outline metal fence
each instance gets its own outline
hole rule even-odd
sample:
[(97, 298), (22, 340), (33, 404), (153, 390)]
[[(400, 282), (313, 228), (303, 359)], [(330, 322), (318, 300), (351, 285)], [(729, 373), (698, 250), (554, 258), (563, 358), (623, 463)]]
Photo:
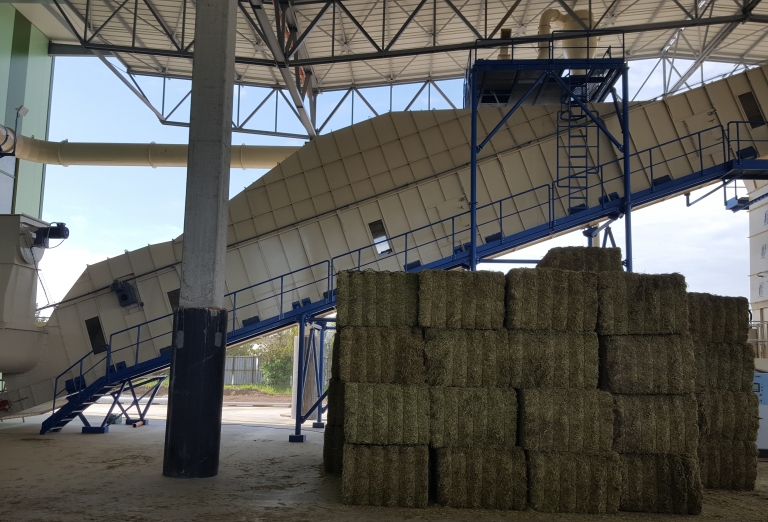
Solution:
[(254, 356), (227, 356), (225, 366), (225, 385), (261, 384), (263, 380), (263, 375), (260, 368), (260, 361), (258, 357)]

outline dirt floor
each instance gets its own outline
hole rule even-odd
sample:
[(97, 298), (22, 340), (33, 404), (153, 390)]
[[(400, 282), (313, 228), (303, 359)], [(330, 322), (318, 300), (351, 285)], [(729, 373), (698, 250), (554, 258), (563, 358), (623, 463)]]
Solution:
[[(73, 422), (60, 433), (38, 436), (41, 417), (0, 422), (0, 521), (85, 521), (111, 519), (137, 521), (356, 521), (435, 520), (476, 522), (494, 520), (517, 521), (562, 521), (617, 520), (678, 521), (684, 519), (734, 521), (768, 521), (768, 460), (759, 461), (757, 490), (753, 492), (706, 491), (702, 516), (692, 517), (623, 513), (613, 516), (550, 515), (533, 512), (507, 512), (447, 509), (435, 506), (420, 510), (346, 506), (339, 503), (340, 478), (322, 472), (322, 430), (307, 430), (307, 443), (288, 443), (293, 421), (286, 417), (289, 408), (232, 406), (224, 408), (223, 419), (220, 474), (215, 478), (191, 480), (169, 479), (162, 476), (165, 406), (157, 403), (150, 411), (150, 425), (135, 429), (125, 425), (111, 426), (107, 435), (82, 435), (79, 422)], [(97, 413), (107, 411), (100, 403), (89, 410), (89, 420), (98, 422)]]
[[(278, 404), (290, 404), (292, 399), (291, 394), (270, 394), (251, 389), (225, 389), (224, 398), (224, 402), (246, 402)], [(167, 397), (168, 391), (168, 387), (161, 387), (156, 396), (160, 398)]]

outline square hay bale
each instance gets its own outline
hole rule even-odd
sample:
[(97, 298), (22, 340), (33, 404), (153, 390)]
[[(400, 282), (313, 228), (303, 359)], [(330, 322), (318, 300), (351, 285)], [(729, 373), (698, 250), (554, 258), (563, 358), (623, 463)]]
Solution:
[(424, 361), (424, 342), (422, 330), (418, 328), (350, 327), (339, 328), (337, 336), (340, 340), (338, 350), (339, 378), (346, 382), (359, 382), (401, 384), (424, 384), (426, 380), (426, 367)]
[(511, 269), (506, 276), (506, 309), (505, 326), (510, 329), (568, 331), (594, 331), (597, 317), (597, 274), (554, 269)]
[(620, 453), (657, 454), (671, 453), (689, 455), (696, 455), (699, 436), (696, 397), (692, 394), (686, 395), (613, 395), (615, 409), (613, 449)]
[(430, 387), (429, 414), (430, 444), (433, 448), (482, 446), (491, 444), (515, 446), (517, 433), (517, 395), (513, 389), (491, 388)]
[(619, 456), (613, 452), (598, 454), (529, 451), (528, 456), (529, 484), (529, 500), (531, 508), (543, 512), (558, 512), (599, 514), (616, 513), (619, 508), (622, 480)]
[(331, 379), (340, 379), (340, 336), (338, 330), (334, 335), (332, 344), (331, 363)]
[(503, 328), (505, 299), (505, 281), (502, 273), (489, 271), (456, 271), (424, 270), (418, 273), (419, 286), (418, 324), (425, 328), (490, 330)]
[(759, 425), (759, 400), (756, 394), (752, 392), (709, 391), (697, 394), (699, 427), (700, 436), (727, 441), (756, 441)]
[(575, 271), (602, 272), (609, 271), (623, 271), (621, 248), (575, 247), (556, 247), (550, 249), (538, 264), (536, 268), (554, 268)]
[(425, 333), (426, 340), (425, 351), (426, 355), (427, 383), (431, 386), (466, 387), (519, 387), (519, 356), (510, 350), (507, 330), (453, 330), (427, 329)]
[(327, 424), (324, 431), (323, 452), (323, 459), (324, 469), (326, 473), (335, 474), (339, 474), (342, 472), (343, 462), (344, 434), (344, 430), (343, 426), (338, 426)]
[(597, 332), (601, 335), (639, 335), (686, 334), (688, 329), (688, 302), (685, 279), (681, 274), (645, 274), (618, 272), (604, 272), (599, 274), (598, 309)]
[(594, 390), (598, 383), (599, 364), (598, 349), (598, 336), (593, 332), (522, 331), (511, 330), (509, 334), (511, 346), (519, 346), (518, 350), (521, 354), (521, 388), (561, 388)]
[(754, 353), (751, 345), (744, 343), (729, 343), (694, 341), (694, 349), (696, 361), (696, 391), (718, 390), (738, 392), (744, 392), (751, 391), (754, 374)]
[(425, 385), (414, 385), (408, 386), (383, 384), (345, 383), (344, 415), (345, 441), (352, 444), (407, 445), (428, 444), (430, 434), (429, 419), (429, 388)]
[(465, 448), (440, 448), (434, 451), (434, 478), (437, 503), (448, 507), (459, 508), (472, 508), (508, 510), (525, 510), (527, 503), (527, 472), (525, 455), (522, 449), (516, 447), (482, 446), (476, 446)]
[(688, 335), (632, 335), (628, 336), (600, 336), (600, 389), (616, 394), (687, 394), (695, 391), (695, 363), (693, 342)]
[(345, 504), (416, 508), (427, 507), (429, 494), (429, 451), (427, 446), (377, 446), (345, 444), (343, 452), (342, 491), (342, 500)]
[(694, 515), (701, 513), (703, 492), (696, 458), (688, 455), (666, 454), (653, 455), (641, 454), (622, 454), (623, 490), (621, 497), (620, 511), (686, 514)]
[(337, 323), (339, 327), (350, 326), (366, 326), (399, 327), (416, 326), (418, 321), (418, 275), (399, 272), (392, 272), (368, 270), (364, 271), (341, 271), (336, 275), (337, 289)]
[(613, 433), (613, 402), (610, 394), (596, 390), (525, 389), (520, 391), (519, 435), (520, 444), (525, 450), (591, 453), (603, 453), (611, 450)]
[(329, 380), (327, 400), (328, 407), (326, 417), (326, 424), (334, 426), (343, 426), (344, 414), (344, 382), (338, 379), (333, 378)]
[(689, 307), (689, 329), (694, 340), (706, 342), (744, 343), (748, 340), (749, 324), (749, 304), (747, 299), (742, 297), (728, 297), (702, 293), (688, 293)]
[(754, 441), (736, 441), (713, 439), (704, 436), (699, 442), (698, 453), (698, 461), (703, 488), (714, 489), (754, 491), (757, 474), (757, 461), (758, 451)]

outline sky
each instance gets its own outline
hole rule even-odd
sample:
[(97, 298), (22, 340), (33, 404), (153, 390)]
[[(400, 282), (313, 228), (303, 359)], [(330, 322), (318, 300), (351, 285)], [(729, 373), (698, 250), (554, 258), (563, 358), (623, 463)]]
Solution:
[[(184, 168), (47, 166), (43, 220), (65, 222), (71, 231), (69, 239), (45, 253), (40, 265), (45, 291), (38, 291), (38, 306), (60, 301), (88, 265), (151, 244), (175, 238), (183, 232), (185, 177)], [(748, 213), (725, 211), (721, 191), (687, 209), (683, 196), (633, 213), (634, 271), (650, 273), (679, 272), (686, 276), (690, 291), (748, 296)], [(51, 109), (49, 137), (50, 141), (187, 143), (188, 128), (161, 125), (154, 114), (96, 58), (56, 58)], [(586, 245), (587, 241), (580, 231), (521, 250), (508, 257), (522, 259), (541, 258), (551, 246)], [(229, 193), (232, 197), (267, 171), (232, 169)], [(235, 133), (232, 144), (301, 144), (296, 140)], [(630, 89), (633, 95), (653, 68), (653, 62), (630, 63)], [(379, 112), (389, 108), (389, 88), (367, 91), (367, 98)], [(394, 92), (393, 108), (403, 110), (419, 88), (407, 85)], [(660, 94), (663, 77), (658, 69), (646, 84), (638, 100)], [(350, 124), (349, 102), (339, 110), (326, 127), (326, 132)], [(428, 107), (426, 90), (414, 104), (414, 108), (448, 108), (448, 104), (432, 91)], [(184, 97), (189, 83), (175, 80), (167, 89), (168, 105)], [(267, 104), (253, 122), (267, 129), (275, 124), (273, 104)], [(462, 81), (440, 82), (440, 86), (456, 104), (461, 97)], [(318, 120), (323, 122), (341, 95), (330, 92), (318, 112)], [(246, 92), (240, 102), (243, 113), (256, 106), (264, 95), (257, 92)], [(154, 79), (141, 84), (151, 99), (160, 93), (161, 84)], [(612, 227), (618, 246), (624, 247), (624, 224), (621, 220)], [(359, 99), (355, 106), (355, 121), (372, 114)], [(705, 70), (705, 77), (729, 71), (732, 67), (714, 65)], [(294, 132), (301, 129), (281, 116), (279, 129)], [(180, 106), (176, 114), (188, 113), (188, 101)], [(509, 269), (503, 265), (484, 265), (485, 269)]]

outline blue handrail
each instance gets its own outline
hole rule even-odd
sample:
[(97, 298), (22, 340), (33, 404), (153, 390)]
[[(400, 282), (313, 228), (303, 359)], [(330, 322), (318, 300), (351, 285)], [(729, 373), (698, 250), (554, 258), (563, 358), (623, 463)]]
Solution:
[[(359, 270), (394, 257), (398, 267), (405, 271), (409, 270), (408, 253), (434, 244), (440, 250), (440, 242), (450, 243), (450, 258), (456, 260), (456, 248), (461, 248), (470, 232), (469, 225), (457, 227), (457, 220), (470, 215), (470, 210), (457, 215), (434, 222), (387, 239), (391, 247), (389, 252), (379, 254), (376, 249), (381, 243), (373, 243), (319, 262), (225, 294), (232, 299), (232, 331), (237, 330), (237, 311), (273, 299), (278, 299), (278, 312), (276, 317), (281, 320), (285, 317), (285, 295), (313, 285), (325, 285), (324, 301), (331, 305), (335, 299), (333, 292), (335, 275), (342, 258), (352, 257), (352, 268)], [(630, 175), (645, 171), (650, 177), (650, 192), (657, 190), (654, 167), (687, 158), (693, 174), (705, 175), (704, 155), (706, 150), (713, 154), (722, 153), (724, 161), (740, 162), (741, 142), (758, 143), (768, 140), (745, 139), (741, 138), (741, 126), (767, 124), (766, 122), (732, 121), (725, 127), (718, 125), (635, 152), (630, 156), (641, 164), (630, 171)], [(547, 183), (478, 207), (478, 211), (497, 208), (495, 216), (477, 224), (475, 235), (485, 226), (497, 222), (499, 244), (504, 244), (503, 220), (517, 216), (522, 219), (523, 213), (539, 210), (546, 216), (548, 228), (554, 230), (559, 219), (558, 202), (565, 211), (563, 218), (569, 216), (566, 202), (568, 194), (558, 195), (557, 179)], [(105, 355), (84, 371), (84, 362), (92, 353), (86, 354), (56, 377), (54, 388), (54, 411), (57, 397), (67, 390), (58, 390), (58, 381), (76, 367), (80, 378), (77, 393), (82, 392), (82, 379), (106, 360), (105, 376), (109, 377), (114, 354), (131, 347), (135, 348), (134, 365), (138, 364), (141, 345), (172, 333), (169, 331), (141, 340), (141, 328), (168, 318), (173, 314), (167, 314), (111, 334)], [(599, 208), (604, 209), (609, 202), (606, 184), (623, 180), (622, 158), (597, 165), (600, 178), (593, 183), (585, 183), (581, 190), (600, 187)], [(279, 280), (280, 292), (238, 306), (237, 295), (263, 285), (276, 284)], [(136, 331), (136, 341), (119, 348), (113, 348), (116, 336)], [(683, 145), (683, 152), (666, 157), (663, 148), (676, 143)], [(537, 203), (519, 208), (514, 200), (529, 195), (536, 197)], [(703, 146), (702, 135), (713, 132), (716, 137), (719, 131), (720, 137), (711, 144)], [(286, 281), (302, 272), (310, 272), (309, 282)], [(414, 235), (429, 228), (433, 233), (430, 239), (419, 241)], [(450, 221), (450, 232), (434, 235), (435, 227), (447, 226)], [(606, 170), (612, 167), (618, 171), (616, 175), (606, 179)], [(694, 150), (685, 151), (685, 142), (693, 140)], [(372, 250), (372, 259), (363, 261), (363, 252)], [(691, 156), (698, 156), (695, 166)], [(504, 209), (515, 209), (505, 214)], [(318, 268), (321, 276), (314, 275)], [(413, 237), (409, 245), (409, 235)]]

